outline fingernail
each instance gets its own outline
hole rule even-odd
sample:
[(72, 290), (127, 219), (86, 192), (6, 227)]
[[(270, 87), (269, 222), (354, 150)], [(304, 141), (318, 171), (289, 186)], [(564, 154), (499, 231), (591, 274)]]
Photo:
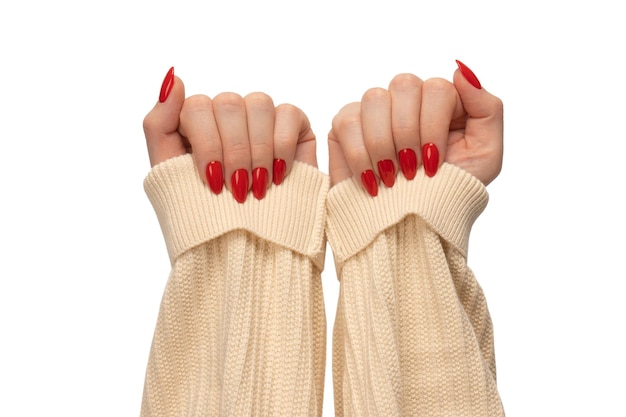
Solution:
[(404, 175), (407, 180), (411, 180), (415, 177), (417, 170), (417, 157), (415, 151), (409, 148), (407, 148), (400, 151), (398, 155), (400, 168)]
[(248, 190), (248, 173), (246, 169), (237, 169), (232, 175), (231, 180), (232, 192), (235, 199), (240, 203), (245, 202)]
[(368, 193), (373, 197), (377, 196), (378, 192), (378, 187), (375, 175), (372, 170), (365, 170), (361, 175), (362, 184)]
[(428, 143), (423, 146), (422, 151), (422, 156), (424, 168), (425, 172), (428, 177), (433, 177), (436, 173), (438, 169), (439, 161), (439, 154), (438, 149), (436, 145), (432, 143)]
[(476, 76), (473, 71), (460, 61), (456, 60), (458, 67), (462, 74), (470, 84), (472, 84), (475, 88), (480, 89), (482, 88), (480, 82)]
[(267, 186), (268, 182), (268, 170), (262, 167), (258, 167), (253, 170), (252, 177), (252, 188), (254, 197), (259, 200), (263, 199), (266, 193)]
[(217, 161), (213, 161), (208, 163), (206, 169), (206, 174), (207, 180), (209, 187), (214, 194), (220, 194), (223, 188), (224, 180), (221, 162)]
[(393, 161), (386, 159), (387, 160), (382, 160), (378, 162), (378, 169), (381, 179), (385, 186), (389, 188), (393, 186), (395, 182), (395, 167)]
[(159, 99), (160, 102), (163, 103), (166, 101), (170, 93), (174, 83), (174, 67), (171, 67), (167, 73), (163, 81), (160, 92)]
[(286, 163), (284, 160), (280, 159), (274, 159), (273, 164), (273, 183), (276, 185), (280, 185), (283, 181), (285, 176), (286, 168)]

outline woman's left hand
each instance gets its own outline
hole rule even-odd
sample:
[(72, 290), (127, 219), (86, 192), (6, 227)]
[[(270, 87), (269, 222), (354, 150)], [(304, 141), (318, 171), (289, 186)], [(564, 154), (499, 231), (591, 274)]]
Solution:
[(333, 120), (332, 128), (329, 134), (330, 168), (331, 183), (335, 184), (352, 176), (361, 182), (368, 193), (373, 196), (377, 194), (379, 179), (386, 187), (393, 187), (398, 166), (408, 180), (414, 178), (419, 165), (423, 164), (426, 175), (434, 176), (441, 163), (445, 161), (465, 170), (475, 176), (486, 185), (495, 179), (501, 170), (503, 150), (503, 106), (501, 100), (484, 90), (473, 73), (459, 61), (459, 68), (454, 74), (453, 83), (439, 77), (423, 81), (413, 74), (400, 74), (391, 81), (388, 89), (374, 88), (367, 90), (361, 101), (345, 105)]

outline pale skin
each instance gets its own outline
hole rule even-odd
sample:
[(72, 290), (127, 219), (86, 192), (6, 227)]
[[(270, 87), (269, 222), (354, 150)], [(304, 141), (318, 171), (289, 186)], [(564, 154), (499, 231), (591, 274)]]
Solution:
[[(465, 170), (487, 185), (496, 178), (502, 167), (503, 143), (503, 108), (501, 100), (484, 89), (473, 87), (457, 69), (451, 82), (438, 77), (424, 81), (412, 74), (400, 74), (392, 79), (387, 89), (373, 88), (366, 91), (361, 100), (344, 106), (334, 118), (328, 137), (330, 178), (333, 185), (351, 177), (359, 180), (362, 172), (369, 169), (378, 174), (377, 163), (382, 160), (392, 160), (397, 175), (402, 175), (399, 169), (398, 152), (403, 149), (413, 149), (421, 165), (421, 147), (427, 143), (434, 143), (439, 151), (439, 164), (446, 162)], [(252, 93), (243, 97), (234, 93), (222, 93), (212, 98), (200, 94), (185, 98), (184, 83), (177, 76), (166, 101), (157, 103), (144, 119), (144, 128), (151, 166), (186, 153), (192, 153), (201, 179), (207, 183), (206, 166), (210, 161), (220, 161), (223, 166), (226, 188), (232, 191), (229, 179), (236, 170), (246, 168), (252, 185), (251, 171), (259, 167), (266, 168), (272, 179), (272, 161), (277, 158), (285, 160), (287, 176), (295, 160), (317, 167), (315, 137), (307, 117), (301, 109), (289, 104), (275, 105), (270, 97), (263, 93)], [(266, 187), (275, 186), (270, 181)]]
[[(270, 96), (257, 92), (243, 96), (229, 92), (221, 93), (212, 99), (204, 95), (195, 95), (185, 99), (184, 83), (176, 76), (172, 89), (166, 101), (155, 105), (145, 118), (143, 123), (151, 166), (186, 153), (192, 153), (201, 178), (206, 184), (207, 178), (205, 170), (208, 162), (220, 161), (224, 171), (224, 178), (229, 179), (236, 170), (245, 168), (249, 177), (248, 184), (252, 184), (251, 170), (260, 167), (267, 169), (271, 180), (274, 158), (286, 161), (286, 173), (290, 170), (295, 159), (316, 167), (315, 138), (308, 119), (302, 110), (288, 103), (275, 106)], [(227, 179), (225, 185), (231, 191), (231, 183)]]

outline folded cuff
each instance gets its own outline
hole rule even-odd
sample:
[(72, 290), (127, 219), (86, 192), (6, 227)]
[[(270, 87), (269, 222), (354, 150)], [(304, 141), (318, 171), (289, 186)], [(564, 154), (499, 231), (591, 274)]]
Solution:
[(372, 242), (378, 234), (398, 223), (408, 215), (417, 215), (427, 222), (441, 237), (453, 245), (466, 257), (470, 230), (477, 217), (482, 213), (488, 202), (488, 194), (483, 184), (472, 175), (450, 164), (443, 164), (433, 178), (427, 177), (421, 167), (413, 181), (409, 181), (399, 174), (395, 184), (391, 189), (381, 186), (377, 197), (370, 197), (354, 179), (345, 180), (331, 189), (328, 196), (327, 236), (333, 251), (338, 269), (349, 258), (359, 252)]
[(325, 202), (329, 186), (328, 177), (313, 167), (296, 161), (291, 171), (280, 186), (271, 186), (262, 200), (257, 200), (250, 194), (244, 204), (237, 203), (227, 190), (218, 195), (213, 194), (201, 180), (191, 155), (187, 154), (156, 165), (144, 180), (144, 188), (155, 210), (164, 236), (171, 263), (184, 252), (196, 246), (234, 230), (245, 230), (267, 240), (309, 257), (319, 269), (323, 269), (325, 242), (324, 228), (325, 222)]

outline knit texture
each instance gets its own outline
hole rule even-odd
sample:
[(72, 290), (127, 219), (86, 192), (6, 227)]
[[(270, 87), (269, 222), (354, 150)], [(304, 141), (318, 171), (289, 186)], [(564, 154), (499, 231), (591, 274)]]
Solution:
[(244, 205), (237, 203), (227, 191), (217, 196), (211, 193), (199, 178), (191, 156), (186, 155), (156, 165), (143, 183), (159, 219), (172, 265), (172, 270), (163, 296), (146, 373), (141, 416), (321, 416), (325, 360), (325, 318), (320, 274), (323, 267), (325, 244), (325, 203), (329, 180), (315, 168), (296, 162), (282, 185), (271, 187), (263, 200), (259, 201), (250, 196)]
[(371, 416), (455, 416), (504, 416), (497, 389), (492, 324), (483, 292), (466, 262), (469, 233), (474, 221), (487, 204), (487, 192), (478, 180), (460, 169), (444, 164), (433, 179), (426, 177), (421, 168), (413, 182), (399, 176), (393, 188), (381, 188), (377, 197), (371, 198), (351, 179), (334, 186), (328, 197), (327, 230), (341, 284), (333, 338), (333, 373), (336, 416), (366, 417)]

